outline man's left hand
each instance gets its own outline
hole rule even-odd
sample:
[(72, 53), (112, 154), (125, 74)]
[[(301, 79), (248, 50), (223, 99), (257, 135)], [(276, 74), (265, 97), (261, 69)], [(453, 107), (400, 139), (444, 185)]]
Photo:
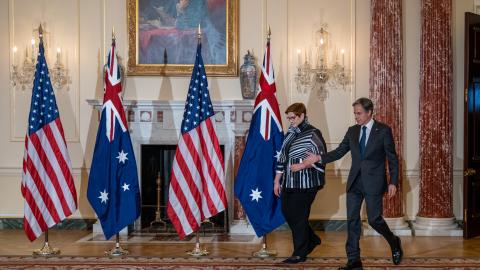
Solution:
[(299, 164), (293, 164), (290, 166), (290, 170), (293, 172), (297, 172), (306, 168), (305, 164), (301, 163), (297, 163)]
[(389, 184), (388, 189), (388, 197), (391, 198), (395, 195), (397, 191), (397, 187), (395, 185), (391, 184)]
[(307, 151), (307, 153), (306, 151), (307, 157), (304, 162), (306, 162), (309, 166), (307, 167), (311, 167), (311, 164), (318, 162), (321, 162), (321, 157), (320, 155), (316, 155), (312, 153)]

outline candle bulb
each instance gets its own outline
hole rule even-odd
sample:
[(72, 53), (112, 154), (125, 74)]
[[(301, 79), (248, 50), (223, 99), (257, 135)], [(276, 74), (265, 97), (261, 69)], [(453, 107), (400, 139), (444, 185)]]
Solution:
[(59, 63), (60, 63), (61, 50), (58, 46), (57, 51), (57, 60), (56, 58), (58, 64)]
[(320, 39), (320, 43), (319, 52), (320, 56), (319, 58), (320, 62), (319, 66), (323, 66), (324, 62), (324, 41), (323, 37), (321, 38)]
[(345, 67), (345, 50), (343, 49), (341, 49), (342, 61), (342, 67)]
[(302, 64), (301, 59), (301, 50), (299, 49), (297, 49), (297, 66), (300, 66)]
[(16, 65), (15, 58), (17, 57), (15, 57), (17, 50), (18, 50), (16, 46), (13, 47), (12, 61), (13, 65)]
[(314, 47), (310, 47), (309, 50), (309, 56), (311, 63), (310, 61), (311, 66), (315, 67), (316, 57), (315, 59), (316, 53), (316, 48)]
[(35, 60), (35, 39), (33, 38), (31, 39), (32, 51), (32, 62), (36, 61)]

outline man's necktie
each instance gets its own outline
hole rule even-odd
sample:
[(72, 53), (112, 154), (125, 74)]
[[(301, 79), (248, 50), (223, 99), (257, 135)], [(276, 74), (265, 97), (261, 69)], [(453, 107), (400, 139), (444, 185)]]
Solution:
[(367, 127), (365, 126), (362, 127), (362, 132), (359, 144), (359, 147), (361, 159), (365, 158), (364, 157), (365, 151), (366, 144), (365, 146), (366, 140), (366, 131)]

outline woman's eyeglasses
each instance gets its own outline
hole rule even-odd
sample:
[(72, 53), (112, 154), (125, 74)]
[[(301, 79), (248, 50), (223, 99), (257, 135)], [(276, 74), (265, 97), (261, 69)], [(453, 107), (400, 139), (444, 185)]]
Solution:
[(293, 115), (295, 116), (288, 116), (286, 117), (288, 121), (292, 121), (296, 119), (297, 115)]

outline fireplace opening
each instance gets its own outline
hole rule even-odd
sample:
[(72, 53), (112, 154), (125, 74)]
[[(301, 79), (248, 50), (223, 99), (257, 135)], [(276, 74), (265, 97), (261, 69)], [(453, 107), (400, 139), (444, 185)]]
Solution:
[[(140, 186), (142, 200), (141, 207), (141, 232), (176, 233), (170, 221), (166, 212), (168, 201), (168, 196), (172, 165), (177, 145), (149, 145), (141, 145), (141, 188)], [(215, 216), (211, 217), (208, 222), (204, 222), (201, 227), (200, 232), (207, 233), (216, 233), (222, 234), (228, 232), (228, 217), (227, 210), (225, 210)], [(224, 146), (221, 145), (222, 154), (224, 154)], [(162, 222), (158, 222), (159, 217)], [(160, 195), (158, 200), (158, 193)], [(161, 189), (158, 191), (158, 187)]]

